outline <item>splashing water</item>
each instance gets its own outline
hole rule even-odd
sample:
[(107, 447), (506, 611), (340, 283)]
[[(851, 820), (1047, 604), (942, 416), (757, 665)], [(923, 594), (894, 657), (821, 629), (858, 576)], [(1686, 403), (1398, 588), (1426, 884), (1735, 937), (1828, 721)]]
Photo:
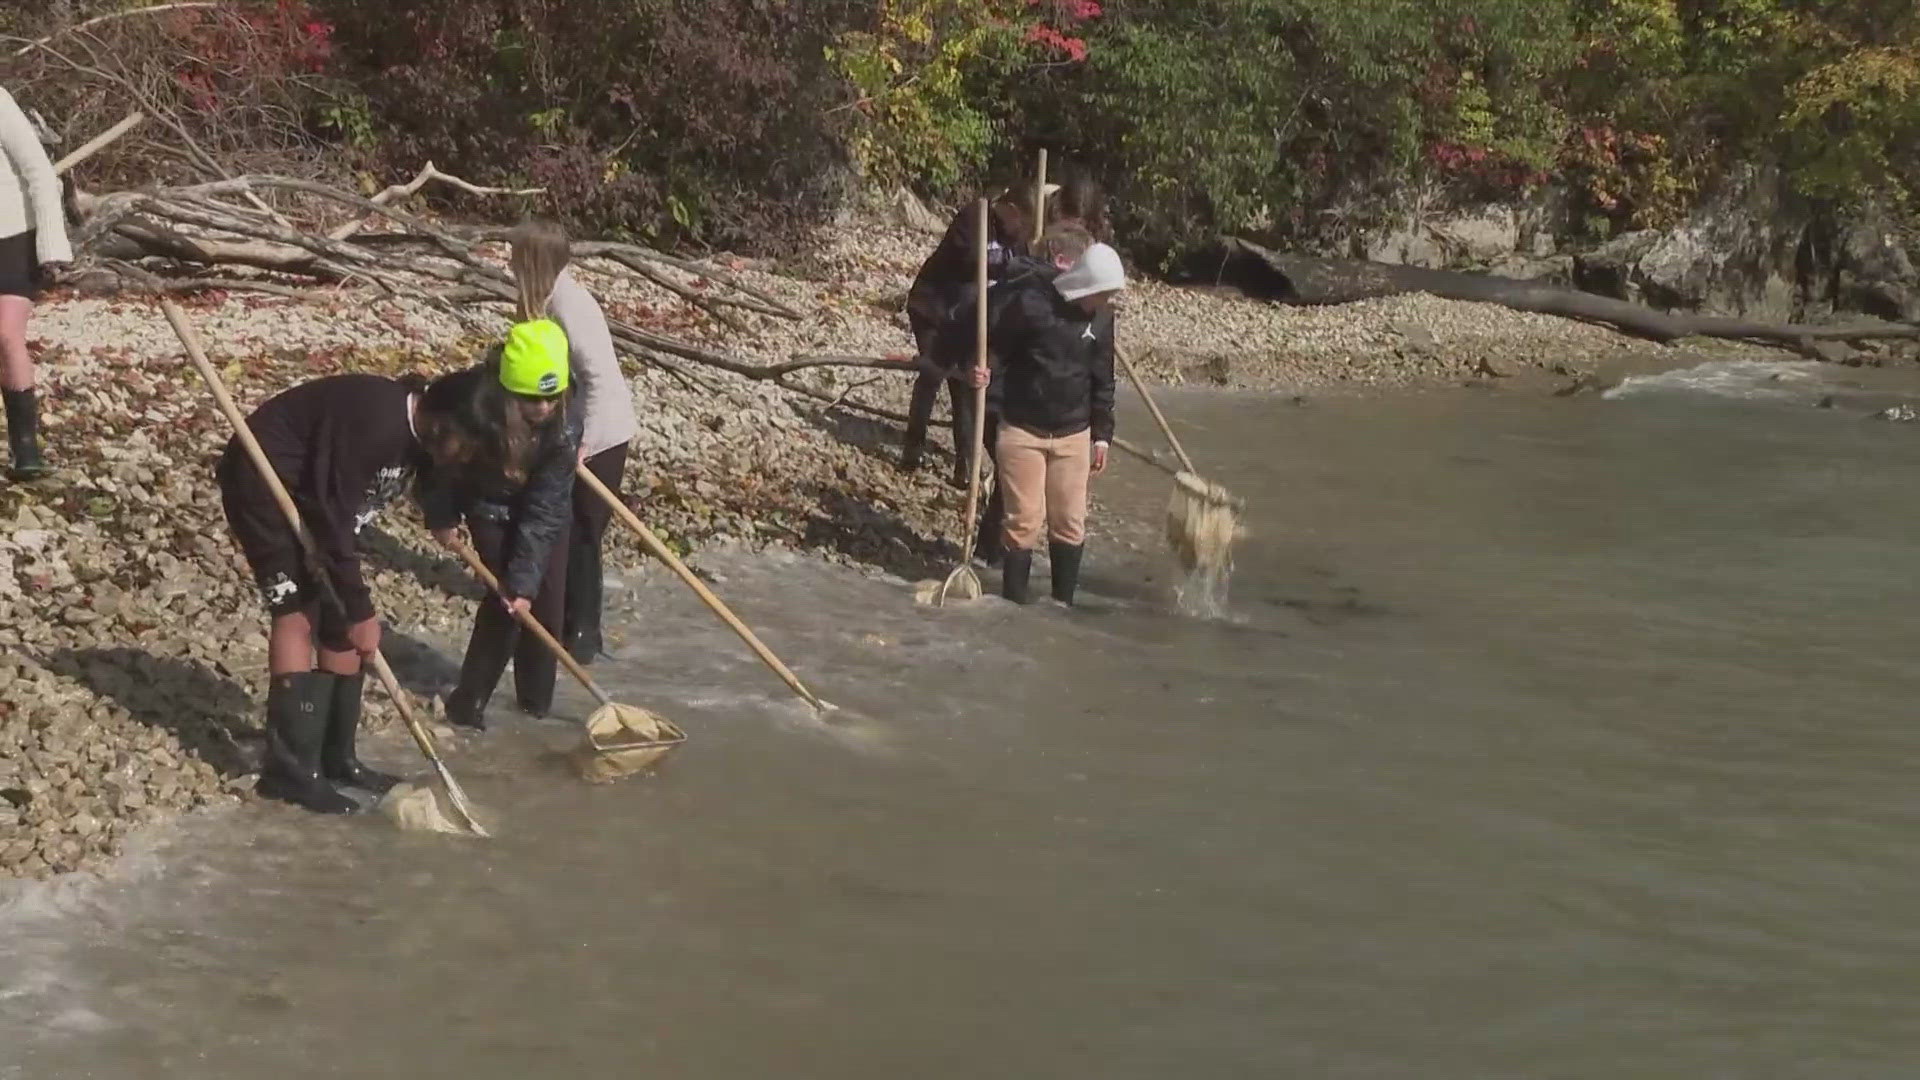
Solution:
[(1241, 534), (1237, 501), (1222, 487), (1186, 472), (1178, 476), (1166, 510), (1166, 537), (1183, 576), (1175, 594), (1181, 611), (1198, 617), (1217, 618), (1225, 613), (1228, 587), (1232, 570), (1232, 544)]

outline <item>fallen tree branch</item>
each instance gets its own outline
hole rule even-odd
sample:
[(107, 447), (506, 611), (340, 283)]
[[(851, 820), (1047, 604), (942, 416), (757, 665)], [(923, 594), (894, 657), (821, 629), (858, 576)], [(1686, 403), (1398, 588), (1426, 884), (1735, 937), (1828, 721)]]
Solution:
[[(409, 183), (393, 185), (372, 196), (369, 201), (375, 205), (384, 206), (396, 199), (410, 197), (420, 191), (428, 182), (437, 181), (478, 196), (530, 196), (545, 193), (545, 188), (513, 189), (477, 186), (459, 177), (439, 171), (430, 160)], [(364, 217), (347, 223), (328, 233), (328, 238), (334, 240), (346, 240), (364, 227)]]
[(37, 48), (42, 48), (65, 35), (85, 30), (101, 23), (138, 16), (146, 16), (176, 10), (217, 8), (225, 5), (221, 0), (183, 0), (149, 7), (112, 12), (90, 18), (36, 40), (29, 41), (11, 54), (13, 58), (23, 56)]
[[(387, 295), (414, 296), (457, 315), (468, 306), (513, 303), (517, 296), (509, 273), (499, 264), (479, 257), (478, 245), (504, 234), (499, 230), (449, 228), (395, 207), (392, 202), (445, 174), (429, 165), (413, 183), (392, 186), (370, 198), (307, 179), (252, 174), (181, 186), (96, 196), (75, 193), (83, 218), (78, 247), (107, 255), (107, 237), (131, 251), (112, 251), (118, 259), (153, 257), (202, 267), (241, 266), (333, 285), (367, 281)], [(918, 370), (910, 359), (814, 354), (769, 364), (665, 335), (614, 317), (607, 321), (616, 346), (624, 354), (687, 380), (694, 376), (676, 361), (690, 361), (748, 379), (768, 382), (837, 407), (889, 415), (841, 400), (858, 385), (835, 395), (790, 381), (790, 376), (809, 369), (834, 367), (907, 372)], [(730, 297), (702, 296), (653, 267), (649, 248), (586, 240), (574, 247), (581, 257), (597, 257), (715, 312), (724, 305), (778, 315), (783, 305)], [(277, 193), (306, 196), (357, 214), (353, 227), (378, 217), (399, 231), (361, 235), (354, 228), (337, 226), (324, 233), (307, 231), (234, 200)], [(205, 272), (188, 274), (178, 290), (247, 286)], [(298, 288), (275, 281), (255, 291), (305, 298)]]
[[(750, 286), (728, 272), (713, 265), (685, 259), (663, 253), (644, 245), (589, 241), (580, 245), (576, 251), (584, 257), (605, 256), (612, 251), (622, 251), (644, 260), (660, 264), (697, 277), (710, 279), (760, 303), (769, 313), (795, 320), (803, 319), (802, 313), (762, 290)], [(504, 241), (508, 230), (490, 227), (468, 227), (451, 230), (455, 235), (478, 241)]]
[(1275, 252), (1235, 237), (1220, 240), (1227, 250), (1222, 272), (1247, 284), (1253, 294), (1283, 303), (1309, 305), (1334, 304), (1420, 291), (1446, 299), (1492, 303), (1516, 310), (1563, 317), (1603, 325), (1623, 334), (1662, 343), (1698, 336), (1782, 346), (1823, 360), (1811, 342), (1920, 339), (1920, 326), (1897, 324), (1861, 324), (1834, 326), (1770, 323), (1717, 316), (1662, 311), (1590, 293), (1489, 275), (1351, 260), (1333, 260)]

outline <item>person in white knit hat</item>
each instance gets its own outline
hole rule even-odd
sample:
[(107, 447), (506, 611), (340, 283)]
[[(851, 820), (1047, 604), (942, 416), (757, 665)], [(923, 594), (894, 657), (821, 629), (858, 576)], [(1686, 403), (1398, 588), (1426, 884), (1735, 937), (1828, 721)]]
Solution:
[(1073, 604), (1084, 550), (1090, 477), (1104, 471), (1114, 428), (1115, 379), (1110, 327), (1104, 335), (1096, 326), (1127, 282), (1121, 258), (1111, 246), (1091, 244), (1073, 265), (1043, 285), (1021, 290), (989, 330), (989, 346), (1001, 360), (996, 373), (975, 372), (976, 385), (989, 378), (999, 380), (1000, 419), (995, 452), (998, 485), (1004, 495), (1002, 594), (1016, 603), (1027, 603), (1033, 553), (1044, 530), (1048, 538), (1054, 600)]
[(50, 472), (40, 454), (34, 365), (27, 345), (26, 330), (32, 307), (51, 271), (71, 261), (72, 254), (66, 227), (59, 182), (32, 123), (5, 89), (0, 89), (0, 216), (0, 385), (11, 452), (9, 475), (14, 480), (36, 480)]

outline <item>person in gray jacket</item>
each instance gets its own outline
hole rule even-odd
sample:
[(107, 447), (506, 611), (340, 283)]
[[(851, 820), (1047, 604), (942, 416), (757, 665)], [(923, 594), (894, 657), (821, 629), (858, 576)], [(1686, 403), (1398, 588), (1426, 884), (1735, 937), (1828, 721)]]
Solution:
[[(602, 484), (620, 494), (630, 444), (639, 431), (631, 387), (625, 378), (604, 313), (596, 298), (566, 270), (556, 280), (549, 304), (550, 317), (560, 324), (569, 339), (571, 375), (585, 421), (578, 459)], [(581, 480), (573, 485), (572, 514), (560, 639), (579, 663), (589, 664), (603, 652), (602, 616), (604, 595), (603, 540), (613, 509)], [(542, 244), (565, 249), (567, 240), (557, 225), (531, 221), (514, 232), (515, 248)]]
[(0, 89), (0, 184), (0, 397), (3, 401), (11, 454), (8, 475), (16, 481), (40, 479), (50, 471), (40, 454), (34, 365), (25, 333), (32, 309), (52, 270), (71, 261), (72, 253), (66, 229), (59, 182), (32, 123), (4, 89)]

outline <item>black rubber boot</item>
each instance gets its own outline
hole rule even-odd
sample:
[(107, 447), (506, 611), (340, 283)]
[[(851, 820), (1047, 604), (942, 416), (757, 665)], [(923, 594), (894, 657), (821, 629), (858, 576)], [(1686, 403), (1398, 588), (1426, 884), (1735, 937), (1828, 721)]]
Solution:
[(1080, 573), (1084, 545), (1050, 542), (1052, 595), (1055, 600), (1067, 605), (1073, 604)]
[(535, 718), (543, 718), (551, 714), (557, 681), (558, 661), (554, 654), (532, 634), (523, 631), (518, 635), (513, 662), (516, 701), (522, 712)]
[(917, 376), (912, 389), (906, 429), (903, 441), (901, 468), (910, 472), (919, 469), (922, 463), (931, 419), (943, 379), (936, 373), (922, 371)]
[(1002, 567), (1002, 597), (1017, 604), (1029, 603), (1029, 587), (1033, 555), (1033, 551), (1009, 549), (1004, 552)]
[(317, 672), (273, 676), (270, 681), (267, 708), (266, 750), (256, 792), (264, 797), (292, 803), (317, 813), (350, 814), (359, 808), (356, 802), (336, 790), (321, 774), (320, 763), (336, 676)]
[(601, 626), (604, 595), (604, 578), (600, 547), (589, 537), (581, 537), (577, 528), (569, 555), (566, 591), (563, 641), (574, 660), (584, 666), (590, 665), (602, 654), (604, 646)]
[(446, 715), (450, 723), (475, 730), (486, 730), (485, 710), (512, 656), (517, 636), (517, 627), (513, 618), (490, 596), (476, 611), (474, 625), (463, 660), (457, 685), (445, 700)]
[(34, 389), (0, 391), (4, 404), (11, 455), (8, 477), (16, 481), (31, 481), (45, 478), (51, 471), (42, 458), (39, 445), (37, 395)]
[(361, 718), (365, 676), (363, 672), (352, 675), (333, 675), (334, 687), (322, 749), (322, 774), (327, 780), (352, 786), (382, 795), (400, 781), (398, 777), (371, 769), (358, 760), (356, 751), (357, 733)]
[(447, 695), (444, 704), (446, 719), (453, 725), (479, 731), (487, 730), (486, 711), (489, 695), (474, 694), (457, 687)]
[(1004, 508), (1000, 488), (997, 481), (988, 495), (976, 535), (975, 552), (984, 564), (990, 567), (1000, 566), (1005, 554), (1004, 535)]

